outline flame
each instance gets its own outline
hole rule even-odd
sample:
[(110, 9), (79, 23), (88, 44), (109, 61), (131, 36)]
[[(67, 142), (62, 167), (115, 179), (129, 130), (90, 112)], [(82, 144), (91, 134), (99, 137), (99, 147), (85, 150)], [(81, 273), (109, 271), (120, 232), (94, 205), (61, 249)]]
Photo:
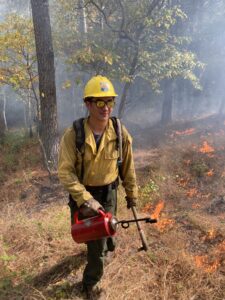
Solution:
[(211, 263), (208, 267), (205, 268), (205, 272), (210, 273), (212, 273), (216, 271), (220, 265), (220, 261), (221, 260), (217, 259), (215, 261)]
[(207, 255), (204, 255), (200, 256), (196, 256), (194, 257), (195, 261), (197, 267), (202, 269), (207, 273), (212, 273), (216, 271), (220, 265), (220, 262), (218, 258), (211, 262), (210, 263), (209, 259)]
[(165, 204), (163, 200), (161, 200), (156, 206), (156, 207), (152, 215), (151, 214), (151, 218), (156, 219), (158, 219), (161, 212), (164, 207), (164, 203)]
[(191, 128), (183, 131), (175, 131), (175, 134), (178, 135), (191, 135), (195, 132), (195, 128)]
[(187, 193), (186, 193), (189, 198), (190, 196), (190, 198), (195, 196), (197, 193), (197, 189), (195, 188), (190, 189)]
[(211, 239), (215, 238), (216, 236), (216, 230), (212, 228), (212, 229), (207, 232), (208, 237)]
[(210, 153), (214, 152), (214, 148), (207, 143), (207, 141), (204, 141), (202, 147), (198, 150), (202, 153)]
[(213, 171), (215, 170), (212, 169), (206, 173), (208, 177), (209, 175), (209, 177), (212, 176), (213, 176), (214, 172)]
[(152, 204), (151, 203), (147, 203), (142, 210), (143, 212), (147, 213), (151, 210), (152, 206)]
[[(175, 220), (164, 218), (165, 219), (157, 220), (159, 221), (155, 224), (155, 228), (156, 228), (161, 232), (166, 231), (164, 230), (169, 229), (174, 225), (175, 221)], [(154, 211), (151, 215), (151, 218), (155, 219), (159, 219), (160, 214), (163, 209), (165, 205), (165, 203), (162, 199), (156, 206)]]
[[(225, 249), (225, 240), (223, 240), (217, 247), (210, 256), (213, 257), (213, 260), (208, 256), (207, 255), (197, 256), (194, 257), (195, 263), (197, 267), (202, 269), (206, 272), (208, 273), (212, 273), (216, 271), (219, 267), (221, 264), (222, 259), (221, 254), (222, 253), (224, 253)], [(216, 231), (213, 229), (212, 229), (208, 231), (207, 234), (206, 238), (208, 239), (212, 239), (216, 237)]]
[(205, 241), (213, 240), (216, 236), (217, 235), (217, 231), (213, 228), (211, 229), (207, 232), (205, 237), (202, 239)]
[(155, 226), (160, 232), (164, 232), (167, 229), (169, 229), (174, 225), (175, 221), (176, 220), (170, 219), (162, 219), (158, 221), (155, 225)]
[(198, 268), (202, 268), (204, 265), (206, 261), (207, 257), (206, 255), (204, 256), (196, 256), (194, 257), (196, 265)]

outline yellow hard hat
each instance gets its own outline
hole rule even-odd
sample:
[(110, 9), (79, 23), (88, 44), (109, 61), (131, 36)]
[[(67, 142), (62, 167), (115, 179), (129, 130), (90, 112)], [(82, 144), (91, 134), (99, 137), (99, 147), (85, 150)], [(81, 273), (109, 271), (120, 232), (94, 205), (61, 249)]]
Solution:
[(88, 97), (114, 97), (118, 96), (115, 92), (114, 88), (110, 80), (107, 78), (100, 75), (98, 75), (93, 77), (87, 82), (87, 83), (84, 89), (84, 99)]

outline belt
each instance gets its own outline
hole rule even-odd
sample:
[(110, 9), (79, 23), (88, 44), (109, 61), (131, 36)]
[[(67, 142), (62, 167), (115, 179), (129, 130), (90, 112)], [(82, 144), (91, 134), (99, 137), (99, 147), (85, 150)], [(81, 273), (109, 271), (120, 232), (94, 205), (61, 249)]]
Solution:
[(107, 185), (101, 186), (85, 186), (86, 190), (90, 192), (101, 192), (101, 191), (103, 192), (115, 189), (118, 187), (119, 183), (119, 179), (117, 178), (115, 181)]

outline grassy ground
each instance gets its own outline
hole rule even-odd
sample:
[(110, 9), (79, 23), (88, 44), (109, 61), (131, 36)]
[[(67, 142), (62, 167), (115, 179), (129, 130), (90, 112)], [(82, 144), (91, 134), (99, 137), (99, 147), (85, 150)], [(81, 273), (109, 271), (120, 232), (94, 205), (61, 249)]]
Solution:
[[(164, 131), (154, 129), (142, 131), (135, 140), (135, 157), (140, 195), (138, 210), (141, 216), (157, 217), (159, 221), (156, 225), (143, 225), (149, 244), (149, 252), (139, 252), (140, 242), (135, 225), (126, 230), (119, 228), (117, 234), (117, 247), (112, 260), (106, 263), (104, 276), (100, 285), (106, 289), (106, 299), (154, 299), (203, 300), (210, 299), (225, 300), (225, 197), (224, 185), (225, 167), (225, 122), (211, 118), (191, 124), (179, 124)], [(1, 185), (0, 198), (0, 300), (19, 299), (83, 299), (78, 287), (85, 263), (85, 246), (74, 243), (70, 235), (69, 212), (67, 205), (67, 196), (56, 180), (50, 181), (47, 174), (43, 169), (38, 145), (36, 141), (15, 133), (9, 135), (1, 149), (0, 161), (1, 165), (0, 178)], [(131, 213), (126, 209), (123, 191), (119, 190), (119, 219), (131, 218)]]

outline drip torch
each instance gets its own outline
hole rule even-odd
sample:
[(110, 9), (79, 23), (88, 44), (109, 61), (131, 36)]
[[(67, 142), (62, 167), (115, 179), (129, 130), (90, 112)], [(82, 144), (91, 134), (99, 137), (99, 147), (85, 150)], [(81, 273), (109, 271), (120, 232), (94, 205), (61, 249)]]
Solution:
[(132, 206), (132, 211), (135, 219), (125, 220), (119, 220), (109, 212), (105, 212), (99, 209), (99, 214), (95, 216), (89, 218), (81, 219), (79, 217), (79, 211), (75, 212), (74, 217), (74, 223), (71, 228), (71, 232), (73, 240), (78, 243), (84, 243), (91, 240), (95, 240), (100, 239), (106, 237), (114, 236), (117, 230), (119, 224), (121, 224), (122, 228), (127, 229), (131, 223), (136, 223), (142, 243), (142, 247), (138, 250), (143, 250), (147, 251), (148, 248), (146, 238), (143, 231), (140, 226), (139, 222), (152, 223), (156, 223), (157, 221), (156, 219), (146, 218), (138, 218), (137, 215), (136, 208)]

